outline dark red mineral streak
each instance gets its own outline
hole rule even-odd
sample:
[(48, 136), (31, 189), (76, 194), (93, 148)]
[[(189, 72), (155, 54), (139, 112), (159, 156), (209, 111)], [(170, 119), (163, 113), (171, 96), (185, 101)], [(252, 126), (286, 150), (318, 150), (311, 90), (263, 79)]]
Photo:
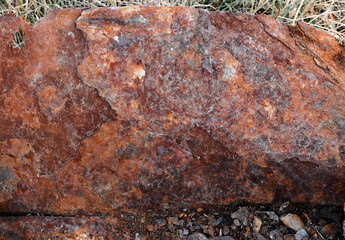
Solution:
[[(207, 204), (222, 205), (240, 201), (267, 203), (285, 199), (295, 202), (329, 204), (342, 204), (345, 198), (345, 51), (330, 35), (302, 24), (292, 27), (280, 24), (266, 16), (254, 16), (176, 7), (128, 7), (85, 10), (64, 10), (52, 12), (32, 27), (19, 18), (9, 15), (0, 17), (0, 213), (23, 214), (36, 212), (61, 215), (111, 213), (120, 209), (156, 208), (190, 206)], [(20, 26), (24, 34), (25, 47), (13, 48), (12, 34), (18, 31)]]

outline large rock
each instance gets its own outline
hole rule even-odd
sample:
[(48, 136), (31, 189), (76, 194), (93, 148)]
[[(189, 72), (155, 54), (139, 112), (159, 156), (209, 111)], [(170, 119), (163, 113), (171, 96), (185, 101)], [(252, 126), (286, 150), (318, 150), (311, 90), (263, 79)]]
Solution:
[[(302, 24), (292, 27), (280, 24), (268, 17), (205, 11), (191, 8), (145, 7), (86, 9), (54, 11), (32, 27), (22, 20), (11, 15), (0, 17), (0, 209), (2, 213), (21, 214), (35, 212), (64, 215), (79, 213), (108, 213), (120, 209), (187, 206), (205, 204), (222, 205), (240, 200), (259, 203), (270, 203), (277, 200), (290, 199), (295, 202), (342, 204), (345, 197), (345, 51), (331, 36)], [(25, 47), (13, 48), (12, 33), (18, 31), (20, 25), (24, 33)]]

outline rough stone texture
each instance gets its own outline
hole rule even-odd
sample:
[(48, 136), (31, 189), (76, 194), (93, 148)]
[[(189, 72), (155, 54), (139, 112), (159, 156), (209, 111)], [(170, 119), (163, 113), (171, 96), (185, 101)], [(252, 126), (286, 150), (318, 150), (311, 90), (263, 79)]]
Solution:
[(102, 217), (97, 216), (85, 217), (52, 217), (46, 216), (44, 217), (30, 216), (28, 217), (8, 217), (0, 219), (0, 235), (1, 239), (17, 240), (24, 239), (75, 239), (79, 240), (90, 239), (134, 239), (129, 232), (128, 219), (122, 219), (118, 217), (112, 217), (108, 216)]
[[(70, 215), (78, 213), (109, 213), (119, 209), (130, 209), (210, 204), (219, 205), (241, 200), (250, 202), (265, 203), (286, 199), (298, 202), (342, 204), (345, 197), (345, 93), (345, 51), (331, 36), (302, 24), (292, 27), (280, 24), (268, 17), (205, 11), (191, 8), (140, 7), (53, 11), (33, 27), (11, 15), (0, 17), (0, 212), (15, 214), (38, 212), (49, 214)], [(25, 33), (25, 48), (17, 49), (12, 47), (12, 33), (18, 31), (20, 25)]]

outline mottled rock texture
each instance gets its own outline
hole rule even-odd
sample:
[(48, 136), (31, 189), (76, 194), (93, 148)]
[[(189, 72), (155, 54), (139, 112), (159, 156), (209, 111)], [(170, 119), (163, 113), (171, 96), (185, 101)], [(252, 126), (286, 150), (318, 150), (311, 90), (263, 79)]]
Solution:
[[(331, 36), (302, 24), (292, 27), (280, 24), (268, 17), (205, 11), (191, 8), (146, 7), (55, 10), (31, 28), (24, 20), (8, 15), (0, 18), (0, 212), (15, 214), (38, 212), (49, 214), (70, 215), (78, 213), (109, 213), (119, 209), (128, 209), (189, 206), (207, 204), (221, 205), (239, 201), (266, 203), (287, 199), (296, 202), (342, 204), (345, 198), (345, 51)], [(12, 46), (12, 35), (21, 27), (24, 33), (25, 46), (19, 49)]]

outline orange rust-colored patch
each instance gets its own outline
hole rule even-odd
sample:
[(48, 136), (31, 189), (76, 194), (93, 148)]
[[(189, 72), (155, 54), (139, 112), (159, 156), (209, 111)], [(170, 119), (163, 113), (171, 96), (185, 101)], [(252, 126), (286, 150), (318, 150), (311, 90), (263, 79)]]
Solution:
[[(268, 17), (205, 11), (191, 8), (149, 7), (137, 7), (93, 9), (71, 9), (52, 12), (33, 27), (11, 15), (0, 18), (0, 201), (0, 213), (21, 214), (36, 212), (61, 215), (111, 213), (120, 209), (131, 211), (141, 208), (179, 207), (201, 204), (225, 205), (239, 200), (252, 202), (267, 203), (288, 199), (295, 202), (342, 204), (345, 197), (345, 134), (344, 50), (329, 36), (301, 24), (291, 28), (281, 24)], [(25, 46), (20, 49), (13, 49), (11, 35), (21, 24), (25, 35)]]
[(64, 106), (67, 100), (64, 96), (64, 95), (57, 87), (53, 86), (47, 86), (39, 92), (37, 94), (39, 97), (39, 103), (41, 110), (42, 111), (46, 114), (49, 120), (57, 114)]

